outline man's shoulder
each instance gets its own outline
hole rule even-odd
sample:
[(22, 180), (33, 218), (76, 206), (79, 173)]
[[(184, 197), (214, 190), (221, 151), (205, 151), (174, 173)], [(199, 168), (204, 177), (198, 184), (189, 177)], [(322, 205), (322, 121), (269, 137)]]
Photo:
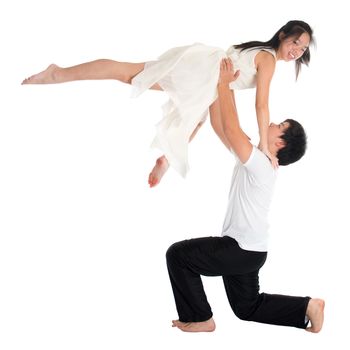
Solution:
[(276, 176), (276, 171), (273, 167), (268, 157), (260, 150), (255, 146), (253, 146), (251, 155), (250, 156), (248, 160), (248, 161), (243, 164), (248, 171), (249, 172), (253, 174), (257, 177), (262, 179), (266, 179), (273, 178)]

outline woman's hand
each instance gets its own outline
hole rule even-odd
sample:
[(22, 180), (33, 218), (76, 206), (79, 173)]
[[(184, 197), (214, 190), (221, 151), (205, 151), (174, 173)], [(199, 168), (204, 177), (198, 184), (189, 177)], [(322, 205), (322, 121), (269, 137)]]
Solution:
[(222, 59), (222, 60), (220, 64), (220, 74), (218, 82), (218, 84), (228, 84), (231, 82), (235, 81), (239, 76), (240, 71), (238, 69), (234, 74), (232, 60), (230, 58)]

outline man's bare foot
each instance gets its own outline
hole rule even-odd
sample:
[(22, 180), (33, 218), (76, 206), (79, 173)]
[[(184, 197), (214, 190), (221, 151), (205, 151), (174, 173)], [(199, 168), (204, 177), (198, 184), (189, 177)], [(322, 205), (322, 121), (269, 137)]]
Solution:
[(310, 299), (307, 309), (306, 314), (309, 319), (311, 323), (311, 327), (306, 328), (306, 330), (310, 332), (317, 333), (321, 331), (324, 319), (324, 310), (325, 304), (324, 300), (320, 299)]
[(181, 322), (178, 320), (172, 320), (172, 327), (177, 327)]
[(57, 73), (61, 68), (55, 64), (51, 64), (47, 69), (41, 72), (23, 80), (22, 84), (52, 84), (61, 82), (57, 79)]
[(148, 182), (151, 188), (159, 184), (161, 180), (161, 179), (168, 169), (169, 168), (169, 164), (165, 156), (161, 156), (163, 157), (158, 158), (154, 167), (149, 175), (149, 177)]
[(187, 322), (189, 323), (182, 322), (178, 320), (173, 320), (173, 327), (176, 327), (185, 332), (212, 332), (215, 330), (216, 326), (214, 321), (212, 317), (208, 320), (203, 322)]

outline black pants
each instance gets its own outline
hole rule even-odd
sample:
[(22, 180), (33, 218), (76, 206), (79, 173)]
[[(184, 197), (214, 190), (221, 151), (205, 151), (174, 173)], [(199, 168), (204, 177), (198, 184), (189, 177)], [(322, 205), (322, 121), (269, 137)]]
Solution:
[(236, 241), (228, 236), (222, 237), (210, 237), (187, 240), (173, 244), (166, 253), (167, 265), (180, 322), (198, 322), (207, 320), (212, 317), (212, 312), (204, 291), (200, 275), (209, 276), (222, 276), (229, 302), (234, 312), (240, 319), (277, 325), (292, 326), (300, 328), (306, 328), (305, 318), (309, 297), (297, 297), (271, 294), (259, 293), (259, 270), (263, 265), (266, 259), (267, 253), (242, 250)]

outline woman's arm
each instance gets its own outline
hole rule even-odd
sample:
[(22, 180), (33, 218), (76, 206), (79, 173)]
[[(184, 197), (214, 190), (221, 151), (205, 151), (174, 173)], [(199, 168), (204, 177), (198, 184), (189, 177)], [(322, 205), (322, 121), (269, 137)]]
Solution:
[(256, 101), (255, 105), (256, 107), (257, 122), (258, 122), (260, 140), (259, 147), (270, 159), (273, 165), (274, 166), (278, 166), (278, 162), (277, 158), (271, 155), (268, 149), (268, 130), (270, 122), (269, 109), (268, 103), (269, 99), (269, 94), (270, 84), (274, 73), (275, 67), (276, 62), (274, 57), (269, 53), (265, 51), (261, 51), (261, 52), (257, 54), (255, 61), (257, 69)]

